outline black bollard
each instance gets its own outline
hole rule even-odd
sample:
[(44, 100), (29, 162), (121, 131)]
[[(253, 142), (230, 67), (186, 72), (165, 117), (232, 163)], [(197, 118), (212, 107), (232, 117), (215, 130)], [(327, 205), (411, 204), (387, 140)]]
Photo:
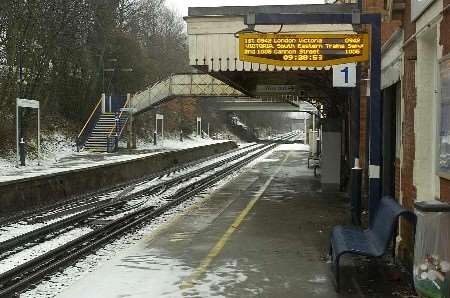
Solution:
[(19, 143), (19, 147), (20, 163), (21, 166), (25, 166), (26, 155), (26, 151), (24, 138), (21, 138)]
[(153, 135), (153, 138), (154, 142), (153, 142), (156, 147), (157, 143), (157, 132), (155, 131)]
[(115, 153), (118, 149), (119, 145), (119, 137), (117, 131), (115, 134), (115, 146), (114, 151)]
[(351, 173), (352, 192), (351, 197), (351, 214), (352, 224), (360, 226), (361, 224), (361, 195), (362, 173), (362, 169), (358, 167), (353, 167)]

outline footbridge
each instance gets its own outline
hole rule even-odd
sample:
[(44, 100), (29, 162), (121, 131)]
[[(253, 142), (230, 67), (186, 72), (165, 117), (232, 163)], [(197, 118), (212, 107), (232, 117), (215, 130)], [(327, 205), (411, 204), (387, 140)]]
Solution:
[(245, 95), (240, 91), (218, 79), (208, 74), (198, 73), (185, 73), (183, 74), (174, 74), (163, 80), (156, 83), (145, 90), (133, 96), (131, 105), (135, 110), (135, 114), (139, 114), (148, 110), (164, 102), (177, 97), (237, 97)]
[(315, 106), (307, 102), (303, 102), (288, 100), (273, 99), (269, 99), (249, 97), (217, 97), (216, 100), (218, 110), (227, 111), (255, 111), (278, 112), (299, 112), (316, 113), (317, 110)]
[(316, 107), (309, 103), (301, 101), (301, 97), (294, 94), (289, 96), (271, 93), (255, 94), (256, 97), (249, 97), (241, 91), (208, 73), (183, 73), (181, 74), (174, 74), (165, 79), (158, 82), (133, 96), (131, 102), (135, 114), (139, 114), (174, 98), (193, 97), (214, 98), (216, 102), (218, 110), (229, 111), (262, 111), (285, 112), (316, 112)]

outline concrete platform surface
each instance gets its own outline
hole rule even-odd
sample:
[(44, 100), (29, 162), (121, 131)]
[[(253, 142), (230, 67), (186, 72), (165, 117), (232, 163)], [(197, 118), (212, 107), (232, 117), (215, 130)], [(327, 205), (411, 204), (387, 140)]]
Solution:
[(342, 294), (337, 294), (334, 290), (327, 254), (329, 234), (333, 226), (347, 221), (349, 207), (346, 199), (341, 193), (321, 193), (319, 180), (312, 175), (312, 170), (306, 168), (307, 152), (294, 150), (298, 145), (281, 145), (277, 149), (198, 205), (155, 233), (147, 236), (136, 245), (124, 251), (62, 292), (58, 297), (322, 297), (409, 297), (410, 290), (401, 273), (397, 274), (396, 266), (350, 259), (343, 273)]

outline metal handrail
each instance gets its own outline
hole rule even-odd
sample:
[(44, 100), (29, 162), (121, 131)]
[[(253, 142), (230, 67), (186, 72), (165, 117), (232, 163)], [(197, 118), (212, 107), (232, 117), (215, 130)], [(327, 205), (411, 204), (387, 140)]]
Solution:
[[(117, 128), (117, 123), (115, 122), (113, 127), (111, 129), (107, 137), (107, 151), (110, 152), (114, 151), (118, 148), (114, 148), (117, 146), (117, 143), (116, 143), (118, 140), (115, 141), (114, 144), (112, 151), (110, 151), (110, 140), (112, 139), (112, 135), (114, 131), (115, 132)], [(125, 122), (120, 129), (120, 131), (117, 137), (118, 138), (121, 136), (124, 129), (128, 121), (128, 117), (125, 121)], [(123, 106), (123, 107), (127, 107), (131, 98), (131, 97), (127, 99), (127, 100)], [(123, 112), (122, 110), (119, 115), (119, 123), (120, 125), (120, 120), (122, 116)]]
[(100, 98), (100, 99), (95, 107), (92, 112), (90, 116), (86, 122), (77, 138), (78, 140), (84, 132), (84, 131), (86, 128), (91, 119), (95, 113), (99, 106), (102, 101), (102, 98)]
[[(112, 133), (115, 131), (116, 127), (116, 123), (114, 123), (114, 125), (111, 130), (109, 134), (108, 133), (108, 138), (111, 137)], [(131, 95), (130, 98), (128, 98), (124, 105), (123, 106), (123, 107), (127, 107), (127, 105), (128, 105), (131, 98)], [(119, 115), (119, 123), (122, 116), (123, 112), (123, 111), (121, 111)], [(121, 131), (122, 133), (122, 130)]]
[[(121, 136), (126, 125), (128, 121), (128, 117), (125, 121), (124, 126), (123, 124), (120, 130), (119, 135), (120, 136)], [(120, 117), (119, 118), (120, 120)]]

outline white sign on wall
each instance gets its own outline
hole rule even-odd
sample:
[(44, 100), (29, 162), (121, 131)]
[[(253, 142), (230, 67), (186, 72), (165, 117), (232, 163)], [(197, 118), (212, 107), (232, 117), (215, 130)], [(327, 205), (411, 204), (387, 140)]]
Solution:
[(272, 94), (276, 93), (277, 94), (296, 93), (297, 89), (296, 85), (262, 85), (260, 84), (256, 86), (256, 93), (263, 94)]
[(346, 63), (348, 64), (344, 64), (334, 65), (332, 66), (333, 70), (333, 87), (355, 87), (356, 85), (356, 63)]
[(17, 106), (21, 107), (25, 107), (30, 108), (39, 109), (39, 102), (40, 101), (17, 98), (16, 101)]
[(137, 109), (135, 108), (130, 107), (128, 108), (120, 108), (121, 113), (122, 112), (126, 112), (135, 113), (137, 112)]
[(311, 103), (305, 102), (301, 102), (299, 106), (299, 110), (305, 112), (317, 113), (317, 108), (313, 105)]

